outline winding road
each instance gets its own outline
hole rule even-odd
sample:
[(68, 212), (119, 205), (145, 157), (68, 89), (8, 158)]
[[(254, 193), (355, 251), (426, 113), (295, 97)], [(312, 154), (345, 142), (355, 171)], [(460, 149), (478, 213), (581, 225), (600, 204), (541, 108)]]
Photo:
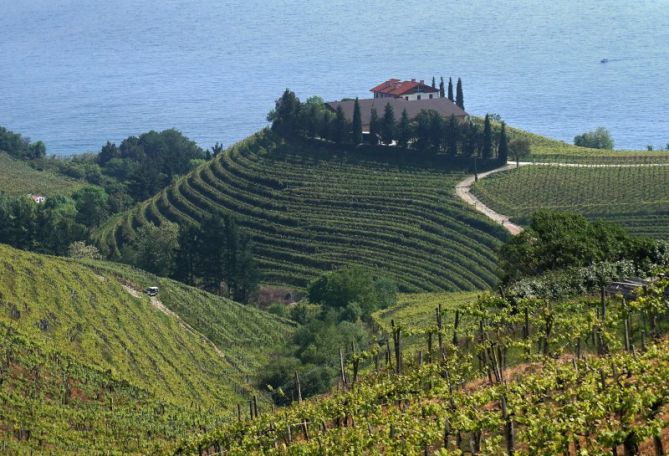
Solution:
[[(457, 184), (455, 188), (457, 196), (476, 210), (502, 226), (513, 235), (517, 235), (523, 231), (523, 227), (510, 221), (510, 217), (499, 213), (487, 206), (471, 193), (471, 187), (477, 181), (473, 174), (464, 179)], [(622, 164), (589, 164), (567, 163), (535, 162), (507, 162), (506, 165), (489, 171), (478, 174), (478, 179), (482, 179), (494, 173), (505, 171), (521, 166), (537, 165), (540, 166), (551, 166), (573, 168), (616, 168), (639, 167), (669, 167), (669, 163)]]

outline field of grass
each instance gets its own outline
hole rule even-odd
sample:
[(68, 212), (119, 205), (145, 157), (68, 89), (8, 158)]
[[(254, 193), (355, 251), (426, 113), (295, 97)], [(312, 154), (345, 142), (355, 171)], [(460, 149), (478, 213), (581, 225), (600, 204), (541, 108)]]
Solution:
[(470, 290), (484, 288), (494, 283), (495, 250), (508, 236), (502, 229), (467, 207), (454, 194), (454, 185), (464, 174), (436, 168), (357, 158), (345, 153), (320, 150), (318, 146), (300, 144), (281, 144), (266, 132), (261, 132), (225, 152), (192, 172), (134, 210), (116, 218), (102, 228), (97, 235), (103, 252), (115, 252), (144, 223), (199, 221), (216, 210), (234, 214), (242, 227), (255, 240), (256, 256), (267, 283), (304, 287), (313, 278), (323, 272), (354, 263), (390, 275), (406, 291)]
[(531, 146), (531, 156), (522, 159), (526, 161), (549, 162), (607, 163), (644, 163), (650, 161), (669, 162), (669, 151), (623, 150), (608, 150), (579, 147), (569, 143), (549, 138), (512, 127), (507, 127), (510, 140), (519, 139), (527, 139)]
[(532, 165), (490, 175), (473, 186), (472, 191), (480, 200), (497, 212), (511, 216), (516, 222), (526, 223), (535, 211), (541, 208), (580, 212), (592, 219), (603, 219), (622, 224), (634, 234), (669, 239), (669, 166), (632, 166), (612, 168), (582, 168)]
[[(71, 260), (30, 253), (0, 245), (0, 324), (17, 332), (40, 348), (49, 347), (48, 357), (55, 363), (54, 369), (62, 369), (63, 360), (75, 360), (99, 373), (133, 388), (130, 394), (139, 401), (135, 406), (126, 399), (129, 414), (142, 414), (138, 421), (149, 419), (157, 399), (175, 409), (195, 411), (208, 417), (204, 422), (220, 421), (233, 417), (238, 403), (246, 408), (250, 398), (256, 394), (261, 403), (267, 400), (254, 386), (257, 369), (292, 334), (293, 326), (268, 314), (166, 279), (159, 279), (137, 270), (103, 262), (81, 263)], [(57, 411), (57, 404), (46, 403), (32, 410), (33, 417), (23, 415), (22, 426), (33, 435), (47, 434), (52, 441), (59, 430), (44, 421), (51, 412), (66, 420), (70, 411)], [(91, 409), (71, 411), (93, 435), (106, 432), (98, 427), (102, 421), (87, 425), (87, 418), (100, 404), (97, 396), (92, 402)], [(59, 374), (47, 371), (51, 366), (47, 365), (40, 371), (20, 369), (19, 378), (30, 374), (61, 385), (79, 381), (75, 375), (71, 381), (56, 378)], [(4, 429), (12, 435), (17, 428), (5, 409), (10, 403), (0, 404), (0, 433)], [(152, 301), (139, 290), (148, 284), (161, 286), (159, 301)], [(6, 383), (0, 382), (0, 392), (7, 395), (18, 394)], [(103, 379), (82, 387), (92, 393)], [(174, 431), (162, 430), (166, 436), (178, 431), (181, 425), (174, 424)], [(76, 438), (69, 434), (70, 444), (77, 445)], [(41, 390), (34, 392), (34, 398), (40, 398)], [(141, 406), (143, 397), (147, 398), (146, 406)], [(144, 434), (151, 431), (152, 427), (145, 427)]]
[(70, 195), (82, 187), (83, 183), (67, 177), (58, 175), (49, 171), (38, 171), (29, 166), (26, 162), (14, 159), (5, 153), (0, 152), (0, 191), (12, 196), (21, 196), (29, 194), (41, 194), (47, 197), (57, 195)]

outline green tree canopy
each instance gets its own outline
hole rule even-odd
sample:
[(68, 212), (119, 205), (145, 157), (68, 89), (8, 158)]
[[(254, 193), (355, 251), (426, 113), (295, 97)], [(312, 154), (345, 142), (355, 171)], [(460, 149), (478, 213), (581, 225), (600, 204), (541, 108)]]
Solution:
[(376, 277), (366, 270), (359, 267), (350, 267), (334, 272), (325, 274), (310, 283), (308, 287), (308, 297), (311, 302), (323, 305), (328, 308), (342, 310), (354, 303), (359, 306), (363, 317), (369, 317), (374, 310), (387, 307), (395, 302), (397, 289), (390, 281)]
[(574, 138), (574, 143), (576, 146), (600, 149), (605, 149), (612, 150), (614, 147), (614, 142), (608, 130), (602, 126), (597, 129), (578, 135)]

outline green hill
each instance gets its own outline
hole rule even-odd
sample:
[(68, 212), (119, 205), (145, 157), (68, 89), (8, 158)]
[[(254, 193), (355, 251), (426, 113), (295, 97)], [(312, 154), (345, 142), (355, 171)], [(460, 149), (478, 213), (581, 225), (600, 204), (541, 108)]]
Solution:
[(261, 132), (238, 144), (174, 183), (153, 198), (106, 224), (97, 234), (102, 250), (114, 253), (133, 235), (138, 227), (149, 222), (197, 222), (214, 210), (235, 214), (241, 227), (252, 236), (256, 247), (255, 253), (266, 282), (303, 287), (313, 278), (323, 272), (349, 263), (381, 271), (393, 278), (407, 291), (473, 290), (488, 287), (495, 282), (495, 250), (508, 235), (503, 230), (464, 205), (454, 194), (454, 186), (464, 173), (433, 166), (402, 163), (395, 159), (366, 159), (344, 150), (304, 143), (283, 143), (267, 132)]
[[(32, 435), (26, 445), (40, 445), (38, 441), (53, 441), (62, 430), (45, 422), (52, 413), (76, 427), (70, 416), (81, 417), (85, 431), (102, 440), (111, 438), (99, 420), (85, 421), (99, 407), (108, 406), (107, 399), (100, 399), (100, 385), (113, 380), (127, 386), (118, 398), (131, 416), (141, 416), (128, 434), (140, 434), (140, 422), (149, 418), (156, 403), (165, 403), (182, 415), (182, 410), (198, 411), (208, 417), (202, 423), (219, 421), (231, 417), (240, 403), (246, 407), (254, 394), (263, 402), (265, 397), (252, 386), (258, 368), (275, 348), (281, 345), (293, 331), (293, 326), (259, 310), (238, 304), (166, 279), (160, 279), (130, 268), (102, 262), (81, 263), (71, 260), (29, 253), (0, 245), (0, 323), (9, 337), (15, 331), (21, 335), (21, 350), (32, 353), (31, 349), (22, 346), (34, 344), (37, 356), (50, 360), (34, 374), (50, 386), (29, 388), (17, 392), (9, 383), (0, 383), (0, 392), (13, 398), (30, 393), (31, 417), (23, 415), (22, 427)], [(81, 383), (84, 397), (96, 398), (62, 411), (48, 389)], [(6, 401), (0, 411), (0, 430), (22, 440), (14, 415), (4, 410), (10, 405)], [(165, 424), (155, 423), (156, 439), (168, 439), (186, 425), (175, 423), (172, 430)], [(39, 363), (31, 358), (16, 368), (24, 380)], [(140, 291), (148, 284), (161, 286), (158, 299), (151, 299)], [(78, 445), (76, 433), (65, 427), (66, 445)], [(75, 371), (70, 380), (60, 374), (71, 367)], [(142, 432), (151, 437), (154, 428), (148, 425)], [(43, 394), (49, 399), (43, 404), (38, 400)], [(105, 426), (111, 425), (116, 418), (112, 416)]]
[(648, 159), (638, 166), (596, 167), (528, 166), (493, 174), (481, 180), (472, 187), (472, 191), (482, 202), (501, 214), (511, 216), (513, 220), (522, 224), (527, 222), (536, 209), (550, 209), (580, 212), (592, 219), (602, 219), (619, 223), (627, 228), (634, 234), (669, 239), (669, 164), (661, 159), (654, 160)]
[(27, 162), (15, 159), (0, 151), (0, 191), (12, 196), (21, 196), (29, 194), (40, 194), (48, 197), (61, 194), (66, 195), (70, 195), (80, 189), (84, 184), (79, 181), (47, 171), (39, 171), (29, 166)]

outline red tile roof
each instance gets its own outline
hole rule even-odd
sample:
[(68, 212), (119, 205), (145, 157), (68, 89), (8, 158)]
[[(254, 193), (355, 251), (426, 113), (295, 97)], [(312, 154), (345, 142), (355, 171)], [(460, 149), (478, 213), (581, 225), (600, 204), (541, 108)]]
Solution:
[(387, 93), (388, 90), (392, 90), (397, 84), (401, 82), (399, 79), (390, 79), (378, 85), (370, 90), (372, 92), (376, 92)]
[(435, 93), (439, 90), (421, 82), (411, 81), (401, 81), (397, 79), (391, 79), (369, 90), (374, 93), (380, 93), (397, 97), (420, 90), (421, 93)]

